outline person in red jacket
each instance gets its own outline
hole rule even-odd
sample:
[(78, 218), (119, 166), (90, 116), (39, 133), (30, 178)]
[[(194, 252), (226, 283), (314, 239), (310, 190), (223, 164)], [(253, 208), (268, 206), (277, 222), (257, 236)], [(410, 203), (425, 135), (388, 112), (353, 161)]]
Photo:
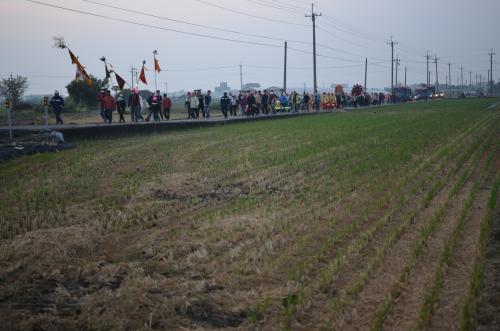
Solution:
[(163, 94), (162, 111), (164, 116), (168, 121), (170, 118), (170, 111), (172, 103), (170, 98), (168, 98), (167, 94)]
[(105, 117), (106, 123), (112, 123), (112, 114), (113, 112), (116, 108), (116, 104), (115, 100), (112, 95), (111, 97), (111, 91), (107, 90), (105, 95), (103, 98), (103, 104), (105, 111)]

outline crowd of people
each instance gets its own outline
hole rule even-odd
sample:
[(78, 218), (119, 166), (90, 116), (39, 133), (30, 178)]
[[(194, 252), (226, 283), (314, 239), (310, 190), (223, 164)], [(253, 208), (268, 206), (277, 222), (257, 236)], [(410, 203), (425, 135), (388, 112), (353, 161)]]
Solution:
[[(246, 116), (267, 115), (286, 112), (288, 113), (332, 111), (334, 109), (375, 105), (383, 105), (387, 100), (387, 96), (382, 93), (361, 93), (357, 95), (347, 94), (342, 91), (336, 91), (336, 93), (299, 93), (295, 91), (290, 93), (264, 90), (265, 91), (242, 91), (236, 94), (230, 93), (224, 93), (219, 102), (220, 110), (224, 118), (231, 116)], [(113, 112), (117, 112), (119, 117), (118, 123), (126, 123), (125, 112), (128, 107), (130, 111), (130, 118), (132, 123), (143, 122), (169, 120), (173, 101), (165, 94), (161, 94), (158, 90), (146, 98), (140, 96), (138, 86), (131, 89), (127, 101), (121, 92), (114, 97), (109, 90), (102, 90), (97, 98), (100, 108), (100, 115), (104, 123), (113, 123)], [(200, 89), (187, 93), (185, 100), (185, 108), (188, 119), (210, 118), (214, 101), (210, 89), (204, 95)], [(50, 103), (55, 113), (58, 124), (62, 124), (61, 113), (65, 101), (56, 92)], [(143, 111), (147, 112), (147, 116), (143, 117)]]
[[(119, 116), (119, 123), (125, 123), (126, 121), (124, 116), (127, 106), (128, 106), (130, 110), (131, 122), (149, 122), (151, 118), (155, 121), (165, 120), (169, 120), (172, 103), (171, 99), (165, 94), (162, 95), (159, 90), (151, 94), (147, 99), (143, 99), (139, 94), (139, 88), (133, 88), (126, 102), (122, 93), (118, 94), (116, 99), (112, 96), (109, 90), (102, 90), (98, 98), (100, 106), (100, 114), (105, 124), (106, 123), (113, 123), (112, 113), (116, 110)], [(147, 108), (148, 114), (145, 119), (142, 115), (142, 110)]]
[[(301, 94), (296, 92), (288, 93), (282, 90), (279, 94), (272, 91), (270, 92), (266, 90), (264, 92), (260, 91), (242, 91), (238, 94), (229, 93), (225, 93), (220, 101), (220, 109), (224, 117), (233, 116), (254, 116), (260, 114), (266, 115), (284, 112), (299, 113), (297, 112), (326, 111), (336, 109), (341, 109), (347, 107), (356, 107), (374, 105), (383, 105), (386, 101), (386, 97), (383, 93), (363, 94), (356, 96), (349, 95), (345, 93), (317, 93), (313, 95), (305, 92)], [(189, 118), (199, 118), (201, 113), (202, 118), (209, 118), (212, 105), (212, 101), (211, 90), (204, 96), (199, 89), (195, 91), (187, 93), (185, 101), (185, 108)]]

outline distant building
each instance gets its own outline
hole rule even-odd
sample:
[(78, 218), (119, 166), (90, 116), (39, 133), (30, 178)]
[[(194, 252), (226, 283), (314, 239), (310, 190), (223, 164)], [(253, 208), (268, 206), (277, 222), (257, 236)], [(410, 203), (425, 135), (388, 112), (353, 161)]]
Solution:
[(247, 90), (257, 90), (261, 88), (261, 85), (258, 83), (248, 83), (244, 85), (244, 89)]
[(221, 86), (215, 87), (214, 92), (215, 95), (222, 95), (225, 93), (229, 93), (231, 92), (231, 88), (229, 87), (227, 82), (221, 82), (220, 85)]

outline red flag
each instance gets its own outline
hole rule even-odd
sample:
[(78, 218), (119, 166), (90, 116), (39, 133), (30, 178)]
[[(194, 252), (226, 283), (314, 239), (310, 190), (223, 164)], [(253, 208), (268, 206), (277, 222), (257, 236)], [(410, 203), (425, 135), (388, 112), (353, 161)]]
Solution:
[(154, 70), (158, 73), (162, 72), (161, 71), (160, 63), (158, 59), (156, 57), (158, 54), (157, 50), (155, 50), (153, 51), (154, 57)]
[(161, 69), (160, 65), (159, 60), (158, 61), (155, 57), (155, 69), (159, 74), (161, 71)]
[(115, 72), (115, 76), (118, 84), (120, 88), (120, 90), (123, 90), (125, 83), (126, 83), (124, 79)]
[(145, 72), (145, 67), (143, 64), (139, 78), (146, 86), (147, 84), (147, 82)]

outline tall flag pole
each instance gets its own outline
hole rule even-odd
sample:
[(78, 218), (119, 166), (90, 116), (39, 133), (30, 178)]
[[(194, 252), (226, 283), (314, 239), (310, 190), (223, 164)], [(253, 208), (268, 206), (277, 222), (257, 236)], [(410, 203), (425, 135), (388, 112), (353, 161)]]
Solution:
[(139, 80), (143, 82), (146, 86), (147, 84), (147, 82), (145, 73), (146, 69), (145, 66), (146, 62), (144, 59), (141, 71), (139, 78)]
[(75, 80), (85, 79), (85, 80), (90, 88), (93, 84), (93, 81), (89, 74), (86, 72), (85, 68), (80, 62), (78, 58), (65, 43), (64, 38), (62, 37), (55, 37), (53, 38), (55, 43), (54, 47), (61, 49), (68, 49), (69, 55), (71, 59), (72, 64), (76, 64), (76, 73)]
[(159, 61), (156, 57), (158, 55), (158, 51), (156, 50), (153, 51), (154, 59), (154, 63), (155, 81), (155, 92), (157, 89), (157, 73), (158, 75), (161, 71), (161, 69)]

